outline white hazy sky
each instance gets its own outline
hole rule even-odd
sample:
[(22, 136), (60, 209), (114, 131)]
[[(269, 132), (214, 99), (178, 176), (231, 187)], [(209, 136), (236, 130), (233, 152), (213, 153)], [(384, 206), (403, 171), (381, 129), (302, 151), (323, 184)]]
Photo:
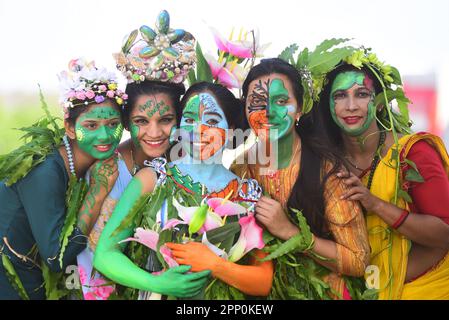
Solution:
[(1, 64), (0, 93), (12, 90), (37, 90), (37, 83), (41, 84), (45, 92), (57, 90), (57, 73), (65, 68), (70, 59), (80, 56), (96, 60), (98, 65), (115, 68), (111, 54), (119, 50), (124, 35), (143, 24), (153, 27), (158, 13), (163, 9), (167, 9), (171, 16), (171, 27), (183, 28), (192, 33), (201, 43), (205, 51), (215, 52), (212, 36), (207, 28), (210, 24), (228, 36), (232, 27), (250, 29), (258, 27), (261, 33), (261, 43), (272, 42), (271, 46), (266, 52), (266, 56), (275, 56), (286, 46), (294, 42), (304, 46), (313, 47), (325, 38), (340, 37), (356, 38), (356, 43), (374, 48), (380, 58), (398, 67), (402, 74), (435, 73), (441, 65), (449, 63), (449, 0), (374, 0), (370, 1), (354, 0), (327, 1), (321, 0), (300, 1), (278, 0), (268, 1), (226, 0), (220, 1), (142, 0), (66, 0), (62, 1), (48, 0), (0, 0), (0, 58)]

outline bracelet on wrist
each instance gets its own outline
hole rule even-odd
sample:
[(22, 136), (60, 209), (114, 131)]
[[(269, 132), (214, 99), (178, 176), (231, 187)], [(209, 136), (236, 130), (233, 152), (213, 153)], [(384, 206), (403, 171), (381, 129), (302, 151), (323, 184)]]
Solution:
[(393, 229), (397, 230), (405, 221), (409, 215), (411, 213), (408, 210), (404, 209), (399, 217), (392, 226)]

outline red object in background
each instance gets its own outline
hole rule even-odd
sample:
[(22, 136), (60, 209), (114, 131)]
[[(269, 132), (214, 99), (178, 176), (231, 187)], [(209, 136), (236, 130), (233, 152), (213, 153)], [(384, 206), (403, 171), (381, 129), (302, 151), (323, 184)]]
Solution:
[(426, 131), (438, 135), (442, 133), (437, 120), (437, 90), (433, 83), (424, 84), (426, 83), (412, 83), (405, 81), (404, 85), (405, 95), (413, 102), (409, 106), (410, 114), (410, 118), (414, 123), (412, 127), (413, 131), (417, 132), (422, 131)]

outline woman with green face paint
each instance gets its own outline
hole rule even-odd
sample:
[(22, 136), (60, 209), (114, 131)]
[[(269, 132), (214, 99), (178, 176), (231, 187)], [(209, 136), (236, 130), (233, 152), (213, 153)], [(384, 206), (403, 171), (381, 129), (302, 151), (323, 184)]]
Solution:
[(172, 129), (176, 127), (176, 121), (180, 103), (180, 95), (184, 93), (184, 86), (181, 84), (165, 83), (147, 80), (139, 83), (134, 82), (127, 85), (125, 92), (128, 98), (127, 103), (123, 110), (122, 117), (126, 129), (130, 131), (131, 138), (121, 143), (118, 149), (119, 153), (118, 168), (119, 175), (114, 186), (102, 205), (99, 217), (89, 236), (88, 247), (77, 259), (82, 287), (85, 299), (106, 300), (115, 290), (113, 286), (105, 286), (108, 280), (93, 269), (93, 259), (98, 240), (117, 203), (134, 175), (148, 162), (158, 157), (167, 156), (170, 144), (169, 140)]
[[(322, 92), (316, 116), (324, 122), (325, 133), (335, 146), (341, 150), (347, 162), (348, 171), (343, 171), (339, 175), (348, 188), (342, 198), (361, 203), (365, 211), (371, 249), (371, 265), (377, 266), (377, 295), (379, 299), (449, 299), (449, 215), (447, 209), (449, 205), (449, 181), (448, 177), (449, 159), (443, 143), (440, 138), (428, 133), (410, 134), (408, 116), (404, 111), (409, 103), (404, 94), (398, 71), (390, 66), (381, 64), (374, 54), (357, 51), (327, 76), (327, 84)], [(385, 103), (385, 97), (398, 101), (400, 114), (392, 110), (390, 103)], [(381, 88), (385, 86), (386, 96)]]
[[(37, 138), (16, 151), (17, 159), (28, 154), (33, 155), (32, 161), (40, 156), (36, 151), (50, 150), (41, 163), (32, 162), (30, 170), (17, 181), (10, 181), (8, 173), (0, 185), (0, 251), (3, 262), (0, 266), (0, 299), (44, 299), (49, 293), (53, 297), (60, 297), (60, 291), (48, 291), (53, 287), (51, 282), (43, 284), (43, 270), (54, 272), (65, 272), (67, 266), (76, 261), (76, 257), (86, 246), (86, 236), (95, 223), (102, 203), (114, 184), (117, 177), (117, 160), (114, 152), (120, 140), (122, 132), (121, 118), (119, 105), (124, 103), (123, 93), (118, 90), (114, 75), (109, 73), (104, 69), (97, 69), (94, 64), (79, 59), (70, 61), (68, 72), (60, 73), (61, 101), (65, 114), (65, 135), (62, 142), (56, 138), (61, 131), (55, 123), (54, 142)], [(75, 182), (83, 177), (90, 168), (89, 184), (85, 198), (74, 199), (74, 192), (82, 192), (77, 186), (82, 186), (82, 182)], [(49, 129), (40, 128), (40, 132), (48, 134)], [(2, 163), (1, 168), (7, 167)]]
[[(301, 111), (303, 92), (300, 75), (294, 67), (280, 59), (265, 59), (250, 71), (243, 85), (246, 118), (250, 127), (259, 138), (259, 143), (250, 149), (245, 157), (246, 163), (242, 165), (234, 165), (233, 168), (238, 175), (252, 177), (259, 181), (267, 194), (259, 200), (256, 206), (256, 220), (276, 237), (279, 244), (288, 239), (290, 244), (295, 240), (303, 251), (293, 256), (281, 255), (277, 257), (273, 288), (270, 297), (275, 299), (288, 298), (322, 299), (329, 298), (337, 298), (350, 299), (354, 292), (348, 293), (347, 280), (341, 275), (359, 277), (363, 276), (368, 260), (369, 250), (365, 225), (360, 205), (338, 198), (345, 190), (343, 183), (335, 176), (342, 160), (328, 146), (312, 134), (318, 123), (313, 123), (309, 114), (303, 115)], [(316, 283), (316, 279), (325, 280), (328, 284), (318, 288), (310, 283)], [(297, 214), (298, 210), (302, 211), (302, 216)], [(309, 288), (305, 294), (304, 287)], [(265, 149), (271, 153), (266, 155)]]

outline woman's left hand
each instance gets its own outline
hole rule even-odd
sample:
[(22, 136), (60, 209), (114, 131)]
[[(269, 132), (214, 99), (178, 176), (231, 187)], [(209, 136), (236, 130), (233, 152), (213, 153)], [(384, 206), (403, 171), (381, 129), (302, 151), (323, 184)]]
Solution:
[(205, 245), (201, 243), (197, 242), (189, 242), (185, 244), (167, 243), (165, 245), (172, 250), (173, 255), (175, 260), (181, 265), (191, 265), (191, 272), (197, 272), (207, 270), (214, 271), (216, 265), (220, 263), (222, 259), (213, 252)]
[(283, 240), (286, 240), (297, 234), (299, 230), (290, 220), (279, 202), (273, 199), (263, 196), (262, 196), (257, 203), (255, 209), (256, 214), (255, 217), (257, 221), (261, 224), (274, 236)]
[(342, 195), (340, 199), (343, 200), (359, 201), (366, 210), (375, 212), (378, 205), (381, 200), (372, 194), (369, 189), (365, 187), (360, 179), (351, 172), (339, 172), (337, 175), (343, 182), (348, 188), (346, 192)]

